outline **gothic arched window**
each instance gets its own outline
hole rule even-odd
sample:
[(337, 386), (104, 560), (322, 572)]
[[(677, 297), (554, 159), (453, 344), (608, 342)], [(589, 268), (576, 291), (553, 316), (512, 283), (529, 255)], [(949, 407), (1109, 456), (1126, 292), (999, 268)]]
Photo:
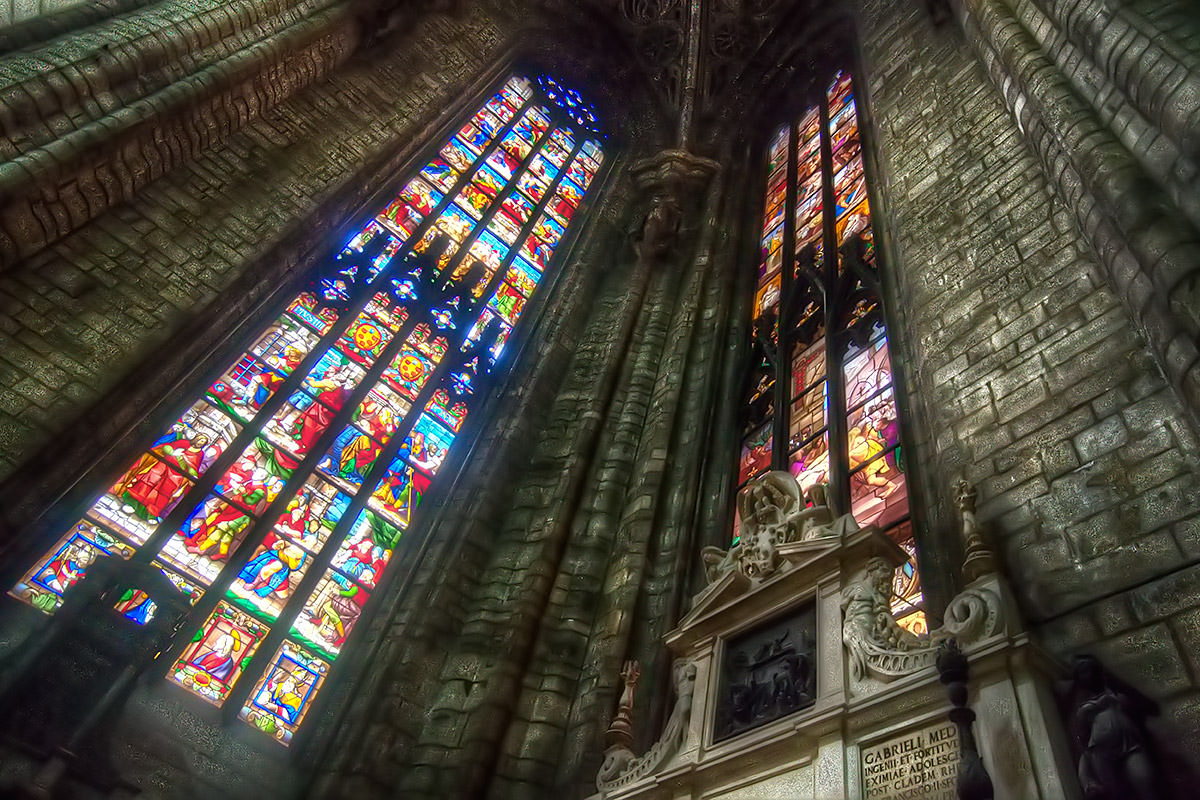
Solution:
[[(284, 743), (290, 742), (375, 591), (400, 537), (408, 527), (492, 374), (492, 368), (541, 281), (603, 160), (594, 115), (578, 94), (544, 78), (539, 85), (517, 76), (502, 85), (385, 207), (352, 236), (342, 253), (317, 270), (309, 285), (126, 471), (25, 575), (10, 593), (50, 614), (62, 604), (63, 594), (103, 555), (156, 565), (193, 603), (188, 641), (167, 672), (168, 679), (216, 705), (233, 706), (240, 717)], [(145, 592), (131, 590), (116, 607), (135, 623), (145, 624), (157, 610)]]
[(840, 71), (817, 101), (795, 123), (782, 126), (768, 144), (766, 195), (754, 308), (755, 368), (752, 376), (737, 477), (739, 487), (768, 469), (789, 470), (804, 491), (818, 483), (828, 483), (832, 504), (841, 512), (850, 511), (861, 525), (876, 524), (909, 552), (909, 562), (897, 571), (895, 611), (902, 625), (921, 632), (925, 625), (912, 530), (896, 402), (865, 181), (861, 140), (851, 75)]

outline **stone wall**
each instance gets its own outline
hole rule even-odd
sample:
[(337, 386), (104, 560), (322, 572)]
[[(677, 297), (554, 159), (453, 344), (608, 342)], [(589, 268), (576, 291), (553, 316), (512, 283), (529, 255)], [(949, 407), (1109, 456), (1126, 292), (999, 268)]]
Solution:
[[(979, 517), (990, 531), (1028, 620), (1058, 655), (1093, 650), (1123, 677), (1164, 703), (1164, 727), (1193, 765), (1200, 765), (1200, 672), (1195, 655), (1200, 628), (1200, 444), (1195, 427), (1079, 228), (1077, 218), (1023, 136), (1030, 130), (1014, 117), (976, 56), (973, 44), (953, 21), (935, 30), (920, 4), (875, 0), (865, 3), (861, 23), (886, 225), (897, 285), (900, 341), (923, 433), (921, 459), (940, 486), (934, 516), (950, 531), (950, 483), (961, 475), (979, 486)], [(1024, 87), (1010, 85), (1020, 113)]]
[(3, 0), (0, 4), (0, 27), (33, 19), (45, 15), (83, 4), (87, 0)]

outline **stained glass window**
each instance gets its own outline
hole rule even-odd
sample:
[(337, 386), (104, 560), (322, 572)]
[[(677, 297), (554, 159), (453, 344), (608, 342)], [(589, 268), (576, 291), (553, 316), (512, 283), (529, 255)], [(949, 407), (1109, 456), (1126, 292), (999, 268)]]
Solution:
[[(511, 77), (480, 107), (344, 247), (201, 395), (167, 427), (10, 592), (49, 614), (99, 557), (153, 562), (195, 605), (188, 639), (168, 671), (167, 679), (216, 705), (232, 704), (240, 718), (286, 745), (300, 726), (385, 575), (398, 544), (419, 514), (422, 499), (436, 482), (500, 357), (537, 290), (605, 158), (592, 111), (579, 95), (557, 81)], [(145, 623), (155, 611), (145, 592), (131, 591), (117, 605), (133, 623)]]
[(829, 483), (834, 504), (852, 513), (861, 525), (878, 525), (909, 553), (909, 562), (896, 572), (894, 610), (904, 627), (924, 631), (923, 599), (917, 572), (897, 408), (867, 196), (853, 79), (843, 70), (797, 120), (780, 128), (767, 144), (766, 186), (754, 302), (754, 366), (746, 408), (737, 480), (739, 485), (770, 469), (789, 470), (804, 490), (818, 483)]

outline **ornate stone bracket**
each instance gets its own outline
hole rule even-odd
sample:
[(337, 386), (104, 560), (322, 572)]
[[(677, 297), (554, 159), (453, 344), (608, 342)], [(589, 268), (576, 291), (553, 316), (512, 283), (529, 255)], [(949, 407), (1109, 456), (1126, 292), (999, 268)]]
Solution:
[(1004, 603), (992, 555), (983, 542), (974, 513), (975, 490), (963, 480), (956, 486), (962, 519), (965, 552), (963, 574), (968, 586), (951, 600), (946, 609), (943, 626), (920, 638), (901, 628), (891, 611), (891, 584), (894, 567), (883, 558), (872, 558), (847, 584), (842, 595), (843, 623), (843, 642), (847, 652), (852, 688), (855, 693), (867, 692), (872, 684), (886, 683), (934, 664), (941, 644), (952, 637), (965, 646), (1001, 632), (1005, 625)]
[[(640, 757), (634, 753), (625, 739), (619, 738), (609, 746), (597, 777), (596, 785), (602, 794), (630, 784), (656, 771), (674, 756), (685, 738), (688, 729), (697, 674), (696, 666), (688, 659), (678, 659), (673, 665), (675, 704), (659, 739)], [(625, 687), (617, 719), (627, 718), (632, 704), (632, 687), (641, 671), (630, 670), (628, 664), (622, 674)]]
[(704, 190), (719, 167), (718, 162), (696, 156), (683, 150), (665, 150), (634, 165), (633, 174), (638, 187), (649, 197), (649, 207), (642, 221), (640, 230), (632, 234), (639, 257), (653, 261), (663, 261), (672, 253), (684, 226), (685, 217), (694, 204), (693, 200), (703, 196)]

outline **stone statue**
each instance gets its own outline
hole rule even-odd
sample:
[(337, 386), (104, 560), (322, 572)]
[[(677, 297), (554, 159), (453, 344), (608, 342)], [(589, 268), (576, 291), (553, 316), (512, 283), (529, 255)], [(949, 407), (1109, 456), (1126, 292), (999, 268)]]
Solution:
[(1156, 713), (1157, 709), (1151, 701), (1107, 674), (1100, 662), (1094, 656), (1083, 654), (1072, 658), (1072, 676), (1068, 684), (1071, 696), (1073, 729), (1082, 752), (1078, 765), (1078, 775), (1085, 797), (1089, 800), (1150, 800), (1161, 797), (1158, 778), (1149, 749), (1143, 721), (1146, 716)]
[(676, 701), (659, 739), (641, 756), (636, 756), (627, 744), (615, 743), (606, 750), (605, 758), (597, 775), (596, 785), (602, 794), (635, 781), (654, 772), (667, 763), (684, 741), (689, 725), (697, 672), (695, 664), (685, 659), (678, 659), (673, 664), (673, 682)]
[(708, 582), (713, 583), (734, 569), (752, 580), (763, 580), (776, 572), (780, 565), (778, 546), (789, 543), (838, 536), (859, 528), (850, 514), (835, 520), (827, 504), (825, 487), (819, 484), (810, 488), (807, 494), (808, 506), (795, 479), (787, 471), (770, 471), (749, 483), (738, 496), (740, 543), (727, 551), (714, 547), (706, 547), (701, 552)]
[(644, 258), (660, 260), (667, 256), (675, 243), (681, 226), (682, 210), (672, 193), (667, 192), (656, 195), (644, 221), (640, 235), (639, 254)]
[(872, 674), (872, 661), (876, 661), (880, 655), (903, 654), (928, 651), (928, 660), (932, 661), (932, 645), (899, 626), (891, 611), (892, 584), (895, 568), (884, 559), (876, 557), (870, 560), (856, 578), (847, 584), (842, 594), (843, 626), (843, 642), (848, 652), (851, 675), (856, 680), (863, 680)]
[(938, 644), (944, 639), (952, 636), (965, 643), (979, 640), (1000, 631), (1003, 620), (1001, 599), (995, 592), (983, 587), (969, 588), (952, 599), (946, 608), (944, 625), (924, 636), (917, 636), (899, 626), (891, 610), (892, 586), (894, 567), (885, 559), (876, 557), (869, 560), (862, 570), (845, 585), (842, 596), (843, 624), (843, 642), (847, 652), (851, 678), (860, 683), (868, 680), (889, 681), (934, 664)]

